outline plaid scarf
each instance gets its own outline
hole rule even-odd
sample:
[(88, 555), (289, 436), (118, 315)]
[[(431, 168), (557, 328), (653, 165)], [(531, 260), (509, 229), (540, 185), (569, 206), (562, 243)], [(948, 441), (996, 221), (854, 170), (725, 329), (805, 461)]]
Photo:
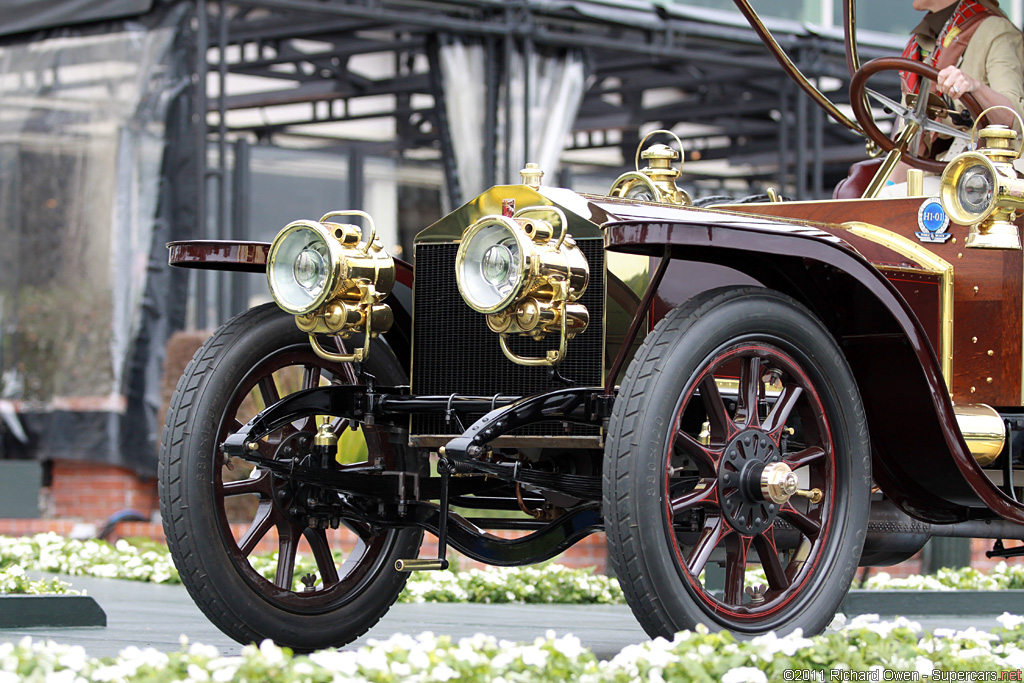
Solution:
[[(992, 12), (976, 0), (962, 0), (943, 28), (936, 39), (935, 48), (931, 55), (926, 58), (915, 34), (911, 35), (902, 55), (905, 58), (923, 62), (933, 66), (939, 63), (939, 58), (944, 48), (954, 41), (963, 30), (965, 24), (969, 21), (977, 21)], [(908, 93), (918, 93), (921, 79), (917, 74), (900, 71), (904, 90)]]

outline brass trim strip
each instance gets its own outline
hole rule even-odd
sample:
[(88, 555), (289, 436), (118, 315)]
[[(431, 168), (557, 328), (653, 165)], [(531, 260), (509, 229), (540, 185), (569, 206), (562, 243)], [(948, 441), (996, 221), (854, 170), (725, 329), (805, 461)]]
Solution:
[(861, 65), (858, 52), (856, 38), (856, 0), (843, 0), (844, 28), (844, 41), (848, 70), (851, 78), (857, 70), (859, 70)]
[(884, 246), (921, 265), (923, 269), (938, 274), (940, 278), (940, 343), (939, 354), (940, 366), (949, 391), (952, 387), (953, 331), (953, 286), (954, 268), (951, 264), (919, 244), (903, 236), (876, 225), (856, 221), (840, 224), (849, 231), (858, 236)]

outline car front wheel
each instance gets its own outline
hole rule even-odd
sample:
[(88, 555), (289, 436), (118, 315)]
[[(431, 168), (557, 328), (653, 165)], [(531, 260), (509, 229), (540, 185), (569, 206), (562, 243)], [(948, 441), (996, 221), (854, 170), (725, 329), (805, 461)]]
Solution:
[(835, 340), (809, 311), (793, 299), (768, 289), (746, 287), (713, 290), (672, 311), (650, 334), (629, 367), (614, 406), (605, 453), (603, 500), (610, 560), (634, 613), (650, 636), (668, 636), (701, 623), (747, 635), (801, 628), (807, 633), (819, 632), (828, 624), (850, 586), (864, 542), (870, 495), (870, 456), (866, 420), (856, 383)]

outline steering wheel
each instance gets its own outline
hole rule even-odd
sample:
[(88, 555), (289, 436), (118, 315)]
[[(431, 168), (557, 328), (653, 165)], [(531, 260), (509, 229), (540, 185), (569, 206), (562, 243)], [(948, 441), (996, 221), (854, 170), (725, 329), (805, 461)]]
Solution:
[[(850, 86), (850, 99), (854, 115), (868, 137), (887, 153), (897, 148), (904, 162), (910, 166), (941, 175), (947, 163), (919, 156), (907, 150), (907, 141), (894, 141), (884, 134), (876, 124), (866, 102), (867, 94), (892, 109), (906, 121), (911, 120), (917, 123), (921, 131), (937, 132), (962, 137), (963, 131), (943, 123), (930, 119), (927, 114), (919, 115), (915, 111), (892, 102), (866, 88), (867, 79), (882, 71), (908, 71), (933, 82), (938, 78), (938, 69), (921, 62), (900, 57), (882, 57), (867, 62), (854, 74)], [(960, 100), (976, 120), (981, 116), (983, 109), (971, 93), (965, 93)], [(923, 82), (920, 91), (927, 91)]]

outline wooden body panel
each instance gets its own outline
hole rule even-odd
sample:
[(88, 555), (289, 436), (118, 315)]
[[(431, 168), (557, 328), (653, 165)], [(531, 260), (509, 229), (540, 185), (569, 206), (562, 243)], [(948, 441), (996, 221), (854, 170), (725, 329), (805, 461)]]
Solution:
[[(951, 223), (952, 238), (945, 243), (921, 244), (924, 248), (952, 264), (954, 270), (952, 368), (951, 394), (955, 402), (1011, 406), (1022, 405), (1022, 310), (1024, 306), (1024, 258), (1021, 251), (1012, 251), (963, 248), (968, 228)], [(885, 273), (918, 314), (933, 344), (933, 301), (907, 282), (907, 273), (890, 270), (886, 265), (914, 269), (914, 262), (892, 263), (892, 252), (852, 236), (848, 232), (829, 223), (859, 221), (873, 224), (920, 243), (915, 234), (918, 230), (917, 212), (925, 198), (910, 198), (821, 202), (791, 202), (738, 206), (734, 208), (753, 214), (783, 217), (816, 222), (821, 229), (843, 238)]]

